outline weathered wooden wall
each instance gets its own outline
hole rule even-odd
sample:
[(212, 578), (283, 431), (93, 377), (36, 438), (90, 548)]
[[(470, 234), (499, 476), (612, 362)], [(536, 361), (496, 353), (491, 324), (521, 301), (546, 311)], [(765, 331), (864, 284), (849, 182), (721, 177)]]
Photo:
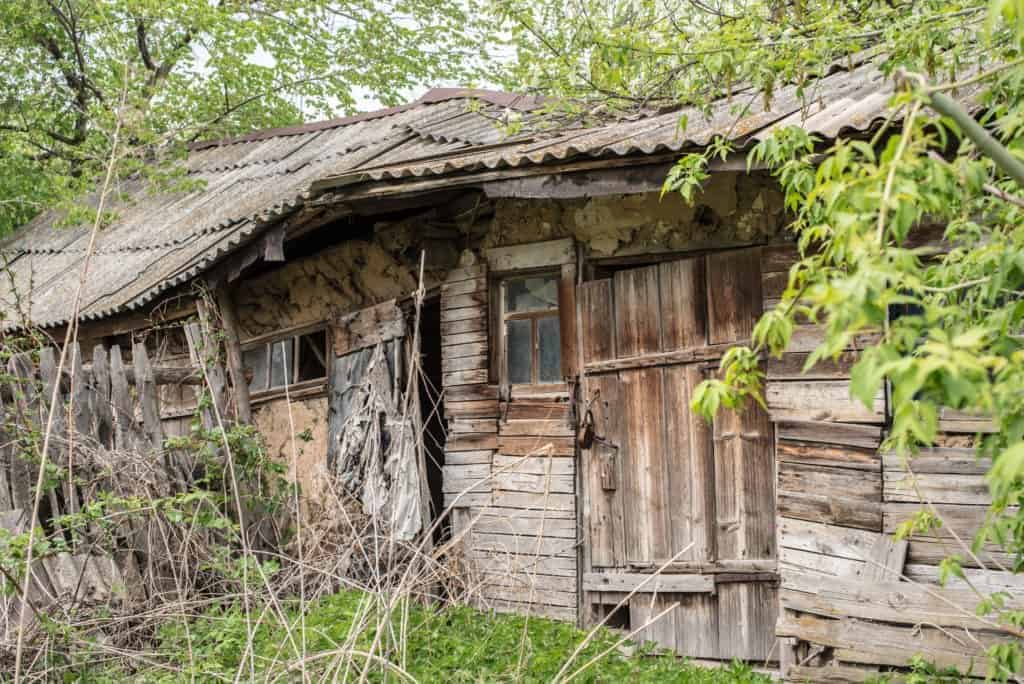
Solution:
[[(956, 538), (969, 545), (983, 520), (989, 499), (984, 477), (986, 466), (969, 448), (935, 448), (921, 453), (908, 464), (894, 455), (879, 452), (885, 426), (885, 397), (880, 393), (871, 409), (849, 397), (850, 370), (860, 349), (874, 340), (868, 335), (856, 340), (840, 358), (801, 372), (807, 354), (821, 337), (819, 329), (804, 325), (789, 352), (767, 363), (767, 402), (776, 430), (778, 536), (781, 586), (777, 631), (783, 676), (796, 681), (861, 681), (877, 675), (882, 667), (907, 667), (914, 655), (979, 676), (985, 676), (985, 649), (1008, 636), (973, 614), (979, 597), (958, 579), (940, 588), (938, 564), (951, 553), (963, 556), (968, 580), (977, 587), (1009, 590), (1015, 602), (1024, 604), (1024, 579), (1000, 570), (1009, 559), (990, 545), (974, 556)], [(793, 247), (765, 247), (762, 282), (766, 308), (775, 304), (784, 288), (788, 269), (797, 256)], [(892, 539), (898, 525), (923, 508), (922, 498), (933, 504), (946, 523), (942, 529), (901, 542)], [(968, 444), (965, 434), (986, 428), (985, 422), (959, 415), (947, 415), (942, 424), (948, 444)]]
[(452, 506), (452, 533), (460, 542), (481, 605), (501, 610), (574, 620), (577, 612), (577, 542), (574, 446), (566, 396), (499, 402), (497, 385), (488, 384), (489, 365), (487, 267), (482, 264), (452, 270), (441, 290), (441, 318), (443, 381), (449, 433), (445, 450), (444, 483), (445, 506)]

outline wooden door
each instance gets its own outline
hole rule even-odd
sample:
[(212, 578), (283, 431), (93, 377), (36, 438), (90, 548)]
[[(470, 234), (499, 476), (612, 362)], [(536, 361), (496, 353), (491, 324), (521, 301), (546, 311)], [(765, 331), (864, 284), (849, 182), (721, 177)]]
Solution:
[(665, 615), (645, 629), (643, 636), (691, 657), (759, 660), (773, 655), (774, 625), (777, 612), (774, 519), (774, 466), (770, 424), (764, 411), (754, 405), (739, 413), (724, 411), (709, 425), (688, 407), (697, 384), (717, 371), (719, 360), (730, 345), (748, 340), (761, 309), (760, 248), (720, 253), (616, 272), (612, 277), (581, 284), (578, 298), (583, 329), (584, 400), (592, 415), (595, 439), (581, 454), (585, 539), (584, 605), (592, 616), (603, 614), (643, 581), (647, 584), (628, 601), (628, 624), (634, 630), (661, 613)]

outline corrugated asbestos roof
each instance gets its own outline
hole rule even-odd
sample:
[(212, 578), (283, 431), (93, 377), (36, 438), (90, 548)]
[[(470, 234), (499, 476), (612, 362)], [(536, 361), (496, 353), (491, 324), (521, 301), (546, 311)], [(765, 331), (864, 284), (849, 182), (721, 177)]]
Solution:
[[(557, 163), (572, 159), (669, 153), (703, 145), (720, 135), (745, 143), (793, 123), (825, 138), (868, 129), (883, 117), (892, 88), (873, 65), (866, 64), (849, 71), (836, 72), (806, 87), (801, 98), (795, 87), (784, 88), (773, 97), (767, 110), (759, 93), (743, 92), (711, 104), (707, 115), (699, 111), (677, 111), (623, 120), (595, 127), (545, 131), (529, 125), (541, 103), (536, 99), (489, 91), (438, 89), (407, 105), (325, 122), (257, 132), (243, 137), (193, 144), (187, 162), (189, 177), (204, 184), (200, 190), (170, 194), (153, 194), (137, 182), (121, 188), (133, 201), (117, 208), (117, 220), (100, 233), (84, 290), (81, 314), (86, 321), (144, 307), (164, 292), (195, 277), (267, 225), (296, 210), (309, 196), (313, 184), (336, 186)], [(10, 275), (0, 278), (0, 303), (10, 322), (23, 310), (37, 326), (61, 325), (70, 318), (91, 228), (58, 228), (53, 215), (46, 213), (0, 244)], [(512, 113), (526, 123), (519, 135), (506, 136), (498, 123)], [(685, 115), (688, 125), (681, 130), (680, 117)]]

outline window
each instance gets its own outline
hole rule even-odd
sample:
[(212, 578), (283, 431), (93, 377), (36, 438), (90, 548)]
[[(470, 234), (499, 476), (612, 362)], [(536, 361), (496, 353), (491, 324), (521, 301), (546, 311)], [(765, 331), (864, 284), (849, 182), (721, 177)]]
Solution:
[(275, 389), (300, 383), (327, 379), (327, 339), (326, 330), (322, 329), (308, 333), (256, 344), (243, 351), (243, 364), (251, 393)]
[(503, 377), (508, 384), (523, 385), (556, 383), (562, 381), (560, 328), (559, 321), (559, 276), (555, 273), (511, 277), (500, 281), (501, 336), (503, 341), (504, 360)]

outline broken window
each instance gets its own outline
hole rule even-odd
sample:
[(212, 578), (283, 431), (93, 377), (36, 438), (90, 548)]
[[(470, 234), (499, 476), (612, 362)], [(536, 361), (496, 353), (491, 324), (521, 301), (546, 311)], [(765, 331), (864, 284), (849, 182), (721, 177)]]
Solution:
[(243, 364), (249, 383), (250, 392), (259, 392), (281, 388), (286, 385), (326, 380), (328, 351), (326, 329), (321, 329), (307, 333), (253, 344), (243, 351)]
[(501, 281), (501, 319), (504, 359), (504, 376), (508, 384), (523, 385), (554, 383), (562, 381), (559, 313), (558, 274), (549, 273), (511, 277)]

